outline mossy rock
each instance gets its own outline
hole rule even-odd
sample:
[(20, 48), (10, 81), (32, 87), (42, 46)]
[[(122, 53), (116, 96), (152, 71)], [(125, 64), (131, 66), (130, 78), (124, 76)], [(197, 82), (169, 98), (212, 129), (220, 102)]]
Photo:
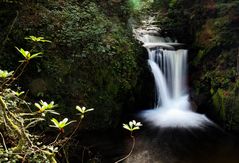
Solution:
[(239, 97), (232, 92), (220, 89), (219, 88), (215, 94), (214, 94), (212, 98), (213, 102), (213, 107), (214, 105), (215, 112), (225, 124), (225, 128), (232, 131), (239, 131)]

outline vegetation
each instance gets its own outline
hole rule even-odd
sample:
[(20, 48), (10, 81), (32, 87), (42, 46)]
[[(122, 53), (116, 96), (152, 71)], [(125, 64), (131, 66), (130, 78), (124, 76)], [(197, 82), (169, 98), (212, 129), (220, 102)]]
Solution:
[[(50, 103), (40, 100), (40, 102), (34, 104), (38, 111), (31, 111), (31, 104), (20, 97), (25, 92), (16, 92), (11, 89), (12, 82), (19, 78), (22, 74), (25, 68), (29, 61), (37, 57), (43, 53), (39, 52), (32, 55), (26, 50), (16, 48), (22, 54), (25, 59), (20, 61), (21, 63), (15, 70), (10, 72), (1, 70), (0, 73), (1, 79), (0, 106), (1, 110), (0, 125), (0, 133), (2, 140), (3, 146), (0, 146), (0, 162), (42, 162), (57, 163), (55, 154), (61, 150), (72, 137), (79, 128), (81, 121), (85, 116), (86, 113), (94, 110), (93, 108), (89, 109), (82, 107), (76, 106), (76, 110), (80, 113), (77, 114), (81, 116), (77, 126), (74, 130), (66, 140), (60, 140), (59, 139), (60, 135), (64, 133), (64, 128), (72, 123), (77, 122), (76, 120), (69, 121), (68, 118), (64, 118), (63, 120), (59, 121), (55, 118), (50, 119), (54, 125), (49, 126), (59, 129), (59, 133), (54, 141), (49, 144), (42, 143), (42, 136), (36, 133), (31, 132), (30, 128), (35, 127), (39, 122), (47, 120), (48, 116), (46, 116), (46, 113), (52, 113), (50, 114), (61, 115), (53, 109), (59, 106), (52, 101)], [(141, 126), (141, 122), (132, 121), (128, 125), (124, 124), (124, 128), (131, 131), (131, 136), (134, 140), (133, 147), (136, 139), (132, 136), (132, 132), (137, 129)], [(36, 37), (32, 36), (30, 37), (26, 37), (25, 39), (31, 38), (32, 41), (50, 42), (51, 41), (45, 40), (43, 41), (44, 37)], [(18, 69), (23, 68), (17, 75)], [(28, 108), (30, 112), (27, 112), (26, 108)], [(7, 144), (10, 140), (12, 144)], [(59, 145), (59, 141), (64, 142)]]
[[(19, 161), (26, 162), (37, 161), (56, 162), (59, 153), (68, 160), (67, 151), (71, 150), (69, 145), (80, 129), (85, 132), (94, 131), (104, 131), (121, 126), (121, 122), (129, 117), (139, 103), (143, 103), (144, 99), (136, 101), (137, 96), (148, 93), (143, 90), (145, 83), (142, 79), (146, 81), (150, 76), (144, 77), (147, 70), (144, 58), (144, 52), (138, 42), (134, 39), (130, 28), (132, 24), (139, 22), (147, 15), (156, 16), (153, 24), (161, 28), (161, 34), (177, 39), (189, 48), (190, 75), (191, 95), (199, 107), (199, 111), (208, 113), (226, 129), (232, 131), (239, 131), (238, 92), (239, 88), (237, 64), (238, 46), (238, 1), (218, 1), (154, 0), (111, 0), (107, 1), (87, 0), (80, 1), (72, 0), (46, 0), (38, 1), (6, 0), (0, 2), (0, 61), (0, 107), (1, 111), (0, 126), (0, 136), (1, 140), (0, 153), (0, 162)], [(131, 133), (132, 147), (128, 155), (119, 160), (123, 160), (130, 156), (134, 148), (135, 139), (132, 133), (142, 125), (133, 120), (122, 126)], [(51, 131), (55, 138), (46, 137), (38, 133), (46, 129)], [(83, 147), (82, 157), (84, 161), (84, 153), (88, 148)], [(49, 129), (49, 124), (54, 128)], [(33, 35), (43, 36), (45, 37), (37, 37)], [(19, 66), (15, 66), (19, 61)]]
[[(128, 109), (127, 105), (134, 105), (134, 98), (132, 94), (137, 87), (138, 77), (141, 71), (139, 64), (139, 59), (142, 52), (139, 45), (132, 36), (131, 32), (126, 23), (129, 15), (129, 7), (127, 2), (117, 2), (79, 1), (72, 0), (68, 1), (41, 1), (35, 2), (21, 1), (14, 3), (7, 1), (1, 2), (0, 20), (2, 21), (0, 28), (4, 30), (0, 34), (1, 45), (0, 46), (0, 69), (15, 69), (15, 71), (2, 71), (1, 76), (8, 78), (2, 83), (4, 90), (9, 88), (13, 89), (17, 97), (23, 97), (29, 101), (30, 106), (24, 106), (28, 108), (36, 107), (31, 116), (29, 112), (20, 111), (22, 115), (27, 116), (40, 117), (42, 121), (30, 128), (29, 132), (34, 131), (40, 132), (46, 128), (49, 132), (48, 125), (52, 121), (51, 126), (55, 126), (60, 131), (56, 138), (46, 141), (44, 137), (41, 137), (43, 144), (58, 144), (62, 141), (68, 143), (60, 151), (67, 149), (74, 135), (78, 132), (79, 128), (89, 131), (96, 130), (103, 130), (119, 126), (122, 120), (123, 106)], [(91, 110), (78, 106), (97, 106), (84, 122), (84, 125), (80, 125), (86, 114)], [(70, 124), (75, 129), (64, 129), (70, 120), (65, 119), (66, 117), (70, 119), (80, 119)], [(15, 68), (15, 64), (20, 60), (22, 60), (19, 67)], [(60, 139), (67, 134), (69, 139)], [(43, 36), (45, 37), (36, 37), (33, 35)], [(16, 56), (16, 50), (20, 55)], [(72, 109), (77, 105), (76, 110)], [(49, 99), (54, 99), (54, 101), (49, 101)], [(126, 99), (130, 99), (127, 104)]]
[(139, 130), (142, 125), (141, 122), (137, 122), (134, 120), (132, 121), (131, 121), (127, 124), (123, 124), (123, 128), (129, 131), (130, 131), (130, 136), (132, 140), (132, 146), (130, 152), (124, 157), (115, 162), (116, 163), (122, 162), (123, 161), (129, 157), (132, 153), (135, 146), (135, 137), (133, 135), (133, 131), (138, 130)]
[[(86, 125), (89, 129), (110, 128), (118, 126), (120, 121), (119, 117), (122, 113), (121, 109), (127, 99), (137, 87), (136, 86), (141, 69), (139, 65), (139, 57), (142, 52), (137, 42), (133, 39), (130, 31), (124, 21), (127, 21), (127, 14), (122, 15), (121, 13), (128, 13), (127, 4), (122, 3), (118, 4), (105, 2), (87, 1), (78, 2), (72, 0), (63, 2), (57, 1), (50, 1), (47, 3), (31, 3), (21, 6), (18, 16), (10, 35), (8, 37), (8, 45), (4, 48), (0, 59), (7, 61), (1, 65), (10, 69), (16, 61), (10, 52), (15, 50), (7, 46), (29, 46), (30, 43), (24, 44), (22, 39), (27, 35), (45, 35), (46, 38), (52, 41), (50, 45), (44, 44), (37, 47), (45, 50), (46, 54), (39, 59), (37, 63), (30, 65), (31, 69), (27, 73), (23, 75), (21, 85), (30, 87), (29, 94), (36, 100), (39, 96), (45, 99), (54, 98), (57, 103), (62, 106), (60, 110), (69, 116), (73, 115), (67, 109), (79, 104), (85, 106), (99, 106), (89, 118), (93, 122)], [(119, 10), (115, 15), (111, 8)], [(28, 40), (34, 38), (29, 37)], [(35, 40), (39, 42), (43, 40)]]

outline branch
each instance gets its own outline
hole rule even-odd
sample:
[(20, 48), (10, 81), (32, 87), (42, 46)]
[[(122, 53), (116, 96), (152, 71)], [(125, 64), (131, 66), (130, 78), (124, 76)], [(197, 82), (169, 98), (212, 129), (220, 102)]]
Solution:
[(3, 134), (0, 132), (1, 138), (2, 136), (3, 145), (6, 151), (7, 153), (8, 151), (5, 141)]
[(78, 129), (81, 123), (83, 118), (81, 118), (78, 123), (77, 127), (75, 129), (65, 142), (61, 147), (59, 150), (59, 152), (61, 148), (62, 149), (71, 138), (75, 133)]
[(132, 154), (135, 144), (135, 138), (132, 134), (132, 131), (130, 136), (132, 140), (132, 146), (130, 152), (128, 153), (129, 154), (119, 160), (114, 163), (118, 163), (126, 159)]

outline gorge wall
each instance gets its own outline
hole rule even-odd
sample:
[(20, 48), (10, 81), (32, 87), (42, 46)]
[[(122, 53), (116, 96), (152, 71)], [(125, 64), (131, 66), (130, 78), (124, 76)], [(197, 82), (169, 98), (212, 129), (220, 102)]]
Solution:
[[(157, 19), (162, 29), (162, 34), (178, 38), (180, 42), (185, 42), (189, 49), (189, 62), (190, 66), (189, 71), (189, 82), (191, 89), (191, 93), (192, 99), (196, 102), (199, 112), (206, 112), (212, 118), (228, 130), (238, 131), (239, 113), (239, 86), (237, 65), (238, 67), (238, 47), (239, 43), (238, 39), (239, 33), (239, 2), (234, 0), (215, 1), (217, 0), (201, 1), (172, 0), (170, 1), (155, 1), (154, 7), (158, 14)], [(159, 11), (156, 6), (162, 6)]]

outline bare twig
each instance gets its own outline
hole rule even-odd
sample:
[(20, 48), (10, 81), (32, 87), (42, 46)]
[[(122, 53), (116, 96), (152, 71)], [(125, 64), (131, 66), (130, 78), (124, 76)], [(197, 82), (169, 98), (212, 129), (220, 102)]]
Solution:
[(7, 153), (8, 151), (5, 141), (3, 134), (0, 132), (0, 134), (2, 138), (3, 145), (6, 151)]
[(132, 146), (130, 152), (128, 153), (129, 154), (115, 162), (116, 163), (118, 163), (126, 159), (132, 154), (135, 144), (135, 138), (132, 133), (132, 131), (130, 136), (132, 140)]
[(84, 156), (86, 148), (87, 147), (83, 147), (82, 154), (82, 156), (81, 160), (82, 158), (82, 163), (84, 162)]
[(61, 147), (59, 150), (60, 151), (67, 143), (72, 137), (78, 129), (82, 121), (82, 118), (81, 118), (78, 123), (77, 127), (75, 129), (65, 142)]
[(58, 139), (61, 134), (61, 133), (62, 132), (58, 133), (57, 137), (55, 139), (52, 143), (48, 144), (50, 145), (55, 144), (53, 143), (57, 142)]
[(65, 156), (66, 163), (69, 163), (68, 157), (64, 148), (63, 147), (63, 152)]
[(9, 85), (10, 85), (22, 75), (25, 69), (29, 62), (24, 62), (25, 64), (24, 63), (23, 67), (20, 72), (15, 78), (13, 75), (12, 81), (10, 81)]

